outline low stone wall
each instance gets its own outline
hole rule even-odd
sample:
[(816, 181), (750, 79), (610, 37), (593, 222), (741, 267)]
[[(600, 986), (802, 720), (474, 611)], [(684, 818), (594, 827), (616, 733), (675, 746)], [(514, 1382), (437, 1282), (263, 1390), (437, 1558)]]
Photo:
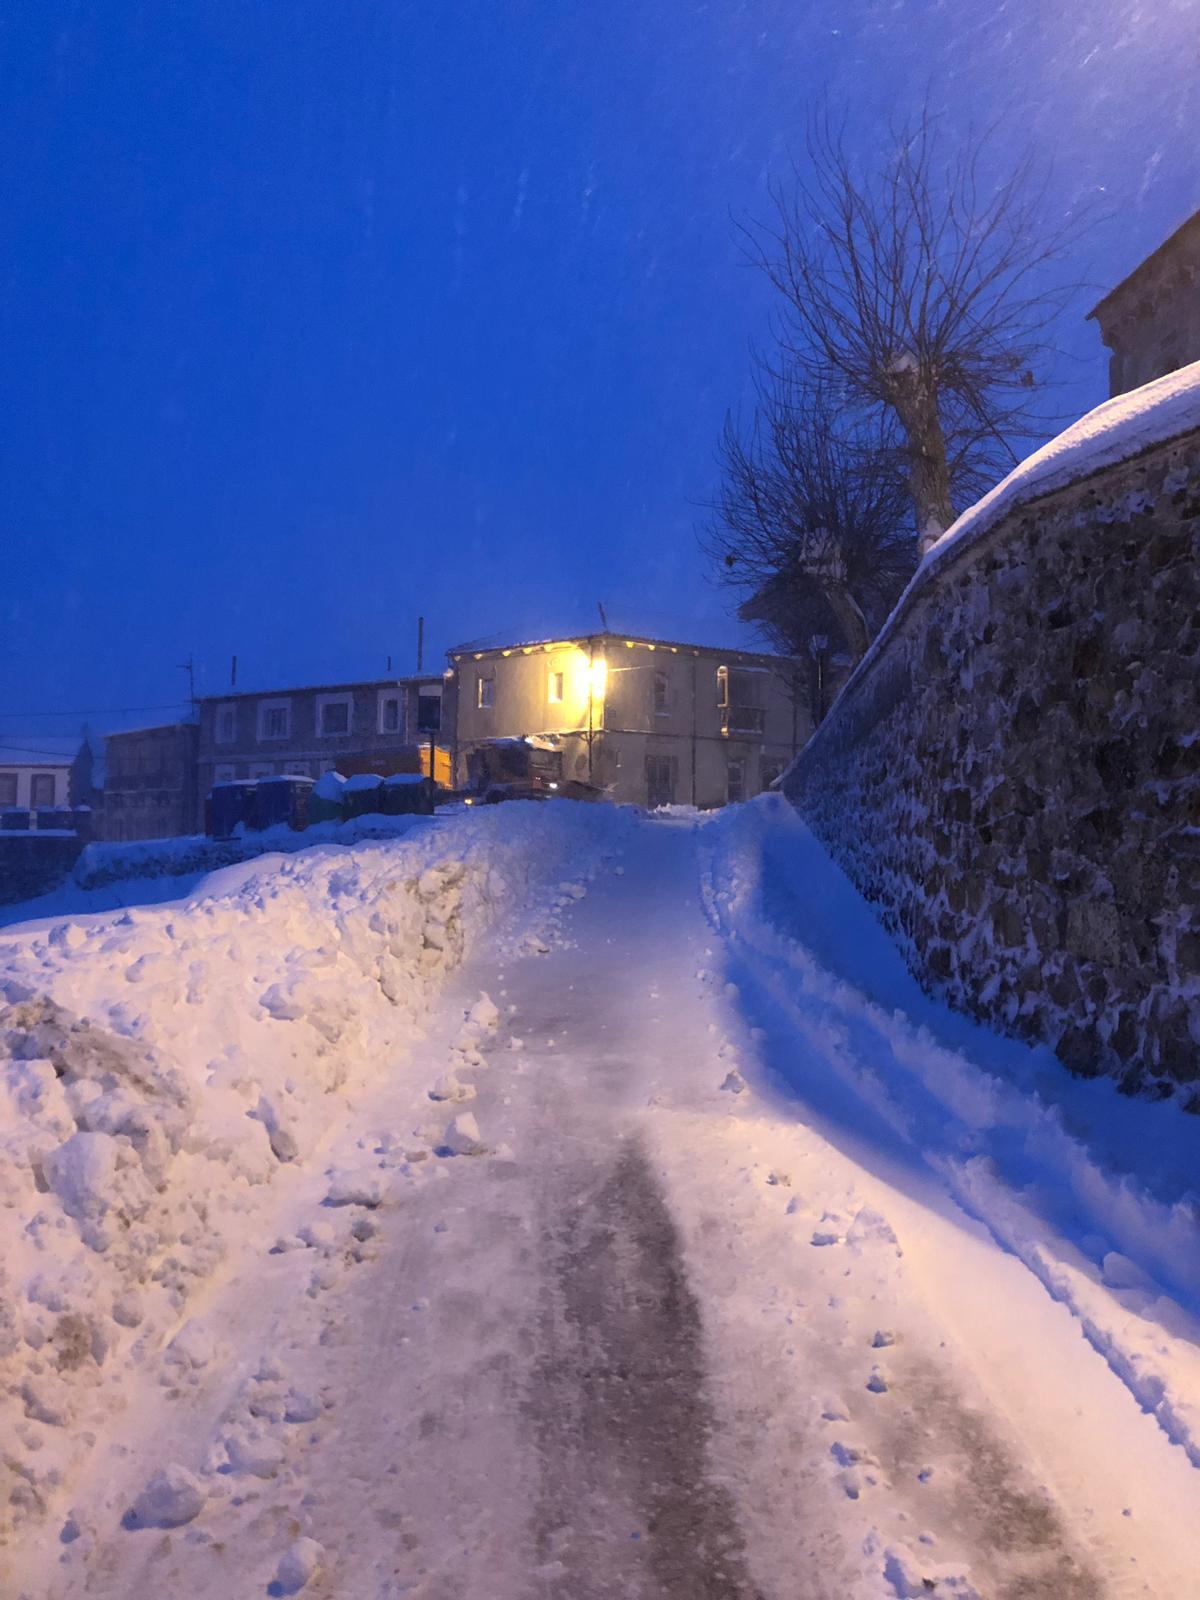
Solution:
[(1200, 1110), (1200, 453), (1200, 428), (1007, 512), (923, 570), (868, 658), (784, 780), (784, 791), (896, 936), (919, 979), (957, 1006), (1015, 1034), (1052, 1043), (1068, 1067), (1085, 1074), (1114, 1073), (1128, 1092), (1169, 1093), (1182, 1084), (1189, 1109)]
[(0, 904), (17, 902), (43, 894), (61, 884), (71, 872), (83, 847), (83, 840), (76, 834), (33, 832), (0, 833)]

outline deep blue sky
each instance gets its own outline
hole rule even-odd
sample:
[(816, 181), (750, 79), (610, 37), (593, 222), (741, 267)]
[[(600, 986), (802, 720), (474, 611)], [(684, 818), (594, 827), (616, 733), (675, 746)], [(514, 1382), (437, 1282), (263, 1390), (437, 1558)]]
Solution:
[[(428, 616), (431, 646), (578, 613), (598, 597), (689, 618), (709, 631), (728, 605), (708, 584), (693, 532), (724, 411), (744, 396), (748, 340), (765, 325), (764, 289), (740, 258), (729, 216), (763, 214), (765, 181), (783, 170), (817, 95), (845, 114), (851, 145), (869, 151), (885, 122), (930, 96), (952, 133), (997, 118), (1002, 139), (1053, 157), (1056, 211), (1103, 191), (1109, 214), (1096, 222), (1078, 268), (1101, 287), (1114, 282), (1200, 203), (1200, 58), (1196, 1), (902, 0), (674, 0), (375, 0), (144, 0), (11, 0), (0, 9), (0, 398), (2, 405), (0, 739), (69, 723), (13, 721), (18, 711), (154, 705), (179, 695), (189, 650), (207, 684), (220, 688), (233, 650), (252, 681), (412, 666), (416, 614)], [(1104, 397), (1105, 364), (1083, 292), (1067, 327), (1066, 410), (1076, 414)]]

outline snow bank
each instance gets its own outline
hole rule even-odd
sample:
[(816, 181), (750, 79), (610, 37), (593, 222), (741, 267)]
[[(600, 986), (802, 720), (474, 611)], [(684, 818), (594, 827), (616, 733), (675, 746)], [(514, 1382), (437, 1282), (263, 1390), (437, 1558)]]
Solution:
[(1071, 1078), (1051, 1054), (998, 1036), (925, 995), (868, 907), (787, 804), (773, 795), (723, 813), (702, 835), (708, 914), (743, 960), (766, 1004), (783, 1012), (806, 1048), (787, 1066), (790, 1086), (818, 1113), (876, 1143), (889, 1159), (919, 1158), (945, 1180), (958, 1202), (1029, 1268), (1160, 1426), (1200, 1467), (1200, 1121), (1172, 1105), (1130, 1100), (1108, 1081)]
[[(161, 840), (90, 844), (81, 854), (73, 876), (80, 888), (92, 888), (122, 879), (143, 879), (162, 875), (175, 876), (211, 871), (228, 864), (272, 853), (294, 853), (322, 843), (351, 844), (372, 838), (398, 837), (413, 825), (413, 817), (386, 817), (378, 813), (344, 822), (320, 822), (299, 833), (282, 824), (222, 841), (200, 835)], [(379, 787), (382, 780), (371, 776), (362, 783), (327, 773), (313, 788), (314, 795), (331, 798), (327, 779), (337, 779), (332, 798), (337, 799), (345, 788), (368, 789)]]
[[(174, 904), (9, 928), (0, 935), (0, 1428), (14, 1485), (0, 1508), (0, 1538), (55, 1499), (92, 1431), (102, 1432), (125, 1373), (162, 1354), (166, 1381), (185, 1385), (220, 1355), (186, 1309), (230, 1248), (259, 1231), (270, 1186), (280, 1173), (316, 1157), (340, 1101), (370, 1087), (416, 1036), (434, 990), (495, 920), (550, 895), (565, 872), (587, 872), (631, 825), (626, 812), (561, 803), (492, 807), (385, 842), (317, 847), (226, 867)], [(135, 1514), (149, 1523), (172, 1527), (190, 1513), (190, 1486), (171, 1467), (148, 1485)], [(356, 1172), (332, 1173), (327, 1203), (371, 1206), (381, 1198)], [(460, 1114), (447, 1142), (465, 1151), (480, 1143), (472, 1118)], [(485, 996), (468, 1021), (477, 1033), (494, 1024), (497, 1008)]]

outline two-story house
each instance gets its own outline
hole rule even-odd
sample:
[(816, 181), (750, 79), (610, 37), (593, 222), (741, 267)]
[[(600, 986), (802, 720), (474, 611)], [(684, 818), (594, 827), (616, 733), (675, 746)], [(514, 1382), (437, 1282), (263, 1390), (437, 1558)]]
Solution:
[(614, 799), (653, 807), (673, 803), (712, 807), (758, 795), (778, 777), (811, 732), (807, 666), (776, 655), (606, 632), (591, 635), (480, 647), (462, 646), (449, 652), (458, 699), (455, 769), (458, 783), (465, 783), (470, 750), (491, 739), (536, 736), (552, 739), (563, 752), (564, 776), (586, 779), (607, 790)]
[[(437, 751), (447, 751), (453, 730), (455, 704), (454, 685), (436, 674), (298, 688), (232, 692), (200, 698), (196, 776), (199, 805), (215, 783), (288, 774), (317, 777), (332, 769), (346, 774), (426, 769), (431, 735)], [(444, 782), (449, 776), (448, 753), (439, 761), (435, 754), (436, 775)]]

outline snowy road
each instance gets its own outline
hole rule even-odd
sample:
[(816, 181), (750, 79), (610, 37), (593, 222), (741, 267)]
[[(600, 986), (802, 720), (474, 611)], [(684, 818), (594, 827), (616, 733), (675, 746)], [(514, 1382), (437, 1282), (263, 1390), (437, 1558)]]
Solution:
[[(893, 1600), (927, 1594), (964, 1600), (1191, 1600), (1200, 1568), (1200, 1474), (1196, 1462), (1196, 1212), (1186, 1194), (1197, 1121), (1054, 1077), (1048, 1062), (943, 1015), (911, 987), (866, 913), (782, 808), (763, 806), (701, 825), (685, 819), (622, 824), (588, 886), (573, 877), (498, 921), (430, 999), (420, 1038), (397, 1040), (386, 1067), (334, 1102), (312, 1157), (283, 1167), (223, 1266), (127, 1368), (120, 1395), (70, 1484), (69, 1514), (14, 1541), (16, 1592), (34, 1598), (304, 1594), (348, 1600), (617, 1600)], [(139, 1526), (127, 1514), (154, 1467), (179, 1462), (201, 1487), (204, 1509), (175, 1528)], [(1153, 1179), (1130, 1165), (1150, 1129), (1160, 1129)], [(387, 1034), (370, 1028), (357, 1048), (378, 1052)], [(185, 1355), (163, 1371), (183, 1327)]]

